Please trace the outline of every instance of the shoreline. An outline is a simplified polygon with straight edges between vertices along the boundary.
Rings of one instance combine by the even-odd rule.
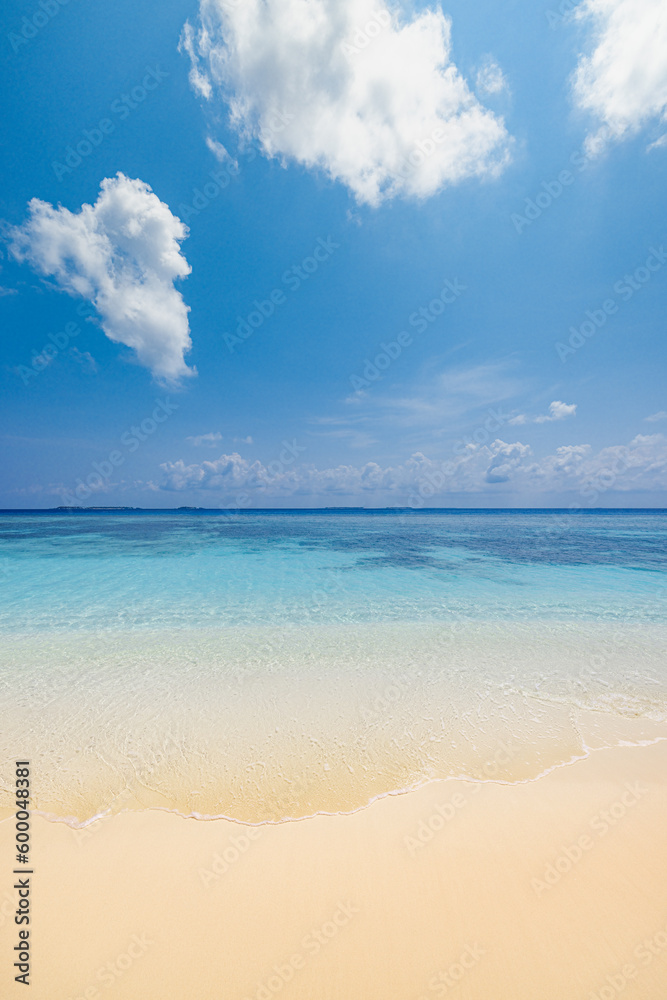
[[[342,817],[351,816],[370,808],[377,802],[387,798],[412,794],[429,785],[456,782],[473,785],[494,784],[512,786],[538,782],[557,770],[572,767],[599,752],[617,749],[637,749],[656,745],[667,740],[667,727],[665,732],[652,738],[634,741],[620,740],[615,744],[605,744],[595,747],[585,746],[582,754],[552,765],[534,776],[512,780],[491,777],[477,778],[461,774],[442,777],[426,777],[409,787],[389,790],[373,796],[369,801],[348,810],[329,812],[322,810],[302,816],[286,816],[276,819],[269,819],[253,822],[225,814],[209,815],[193,813],[185,814],[176,809],[162,806],[150,806],[138,808],[124,807],[118,811],[113,811],[113,806],[85,820],[72,817],[58,816],[34,808],[30,814],[50,823],[61,823],[74,830],[85,830],[94,824],[128,812],[161,812],[176,816],[181,819],[209,823],[220,821],[236,824],[243,827],[260,829],[266,826],[276,826],[287,823],[298,823],[322,817]],[[12,813],[4,814],[5,810],[0,807],[0,824],[11,817]]]
[[[604,1000],[599,991],[633,962],[637,981],[628,979],[628,999],[663,1000],[667,986],[667,951],[642,960],[633,954],[667,925],[667,881],[663,832],[667,824],[667,740],[648,745],[600,749],[537,780],[516,784],[436,779],[407,794],[386,796],[358,812],[255,827],[226,820],[190,821],[161,809],[119,813],[80,831],[34,816],[35,900],[34,1000],[137,1000],[185,1000],[271,1000],[279,994],[298,1000],[407,1000],[452,994],[471,1000],[509,1000],[540,995],[541,1000]],[[7,876],[0,879],[0,937],[10,940],[14,930],[6,915]],[[152,943],[121,971],[132,936]],[[0,853],[6,856],[13,828],[0,823]],[[459,965],[466,973],[458,984]]]
[[[115,765],[111,772],[94,772],[84,754],[77,753],[67,761],[66,771],[86,792],[77,805],[59,796],[47,805],[38,786],[68,791],[56,764],[56,776],[49,774],[51,764],[46,756],[31,755],[39,761],[40,781],[35,788],[31,813],[49,822],[62,823],[74,829],[84,829],[98,821],[127,812],[159,811],[200,822],[226,821],[256,827],[301,821],[320,816],[351,816],[386,798],[412,794],[424,787],[438,782],[491,783],[510,786],[539,782],[553,772],[575,765],[602,751],[619,748],[639,748],[667,741],[667,724],[641,718],[630,718],[597,711],[561,712],[559,724],[552,733],[539,733],[535,727],[519,735],[495,732],[486,741],[491,751],[468,757],[467,764],[455,772],[446,772],[446,760],[439,774],[433,763],[415,770],[413,781],[390,786],[391,775],[400,780],[402,773],[392,761],[399,756],[396,747],[384,771],[358,776],[347,755],[336,771],[315,772],[316,784],[297,767],[300,758],[292,752],[287,740],[275,745],[283,752],[283,765],[276,764],[270,773],[264,767],[261,794],[256,783],[235,800],[213,784],[219,774],[212,766],[202,773],[196,760],[186,761],[187,745],[176,746],[179,757],[165,741],[160,752],[151,752],[144,762],[136,753],[124,779]],[[195,785],[189,799],[177,790],[187,788],[188,777],[194,782],[206,779],[208,800],[234,805],[237,809],[210,811],[186,806],[202,796]],[[5,789],[0,799],[0,822],[13,812],[11,791]],[[542,720],[553,727],[555,721],[549,704]],[[116,788],[107,785],[106,773],[115,774]],[[271,788],[270,779],[277,774],[281,785]],[[253,791],[258,795],[257,804],[249,801]],[[292,778],[284,767],[295,766]],[[537,751],[530,738],[539,739]],[[238,764],[241,775],[248,765]],[[104,756],[94,752],[93,762]],[[91,780],[95,782],[92,791],[87,784]],[[5,750],[7,761],[13,756]],[[230,762],[226,771],[234,770]]]

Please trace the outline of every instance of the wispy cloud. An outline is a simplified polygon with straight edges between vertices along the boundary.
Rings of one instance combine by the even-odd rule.
[[[189,436],[185,439],[196,447],[206,446],[213,447],[224,439],[220,432],[210,432],[205,434],[197,436]]]
[[[311,422],[328,429],[309,431],[309,435],[345,441],[352,448],[366,448],[377,444],[378,440],[374,435],[350,424],[350,421],[342,418],[323,417],[325,418],[316,418]]]
[[[96,374],[98,370],[97,364],[91,353],[87,351],[81,351],[75,346],[70,349],[70,354],[81,367],[84,372],[92,374]]]
[[[220,163],[224,163],[232,159],[228,151],[220,142],[209,136],[206,136],[206,145]]]
[[[513,373],[513,364],[505,362],[496,362],[470,367],[450,368],[443,372],[432,373],[416,382],[406,392],[396,388],[384,391],[358,392],[347,398],[345,403],[356,424],[363,422],[369,425],[390,425],[407,428],[418,427],[442,430],[444,425],[473,411],[514,398],[523,390],[523,384]]]
[[[646,422],[659,422],[667,419],[667,411],[663,410],[645,418]]]

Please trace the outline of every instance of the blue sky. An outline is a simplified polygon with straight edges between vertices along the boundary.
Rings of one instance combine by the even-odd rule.
[[[560,17],[556,4],[386,4],[371,0],[205,0],[105,6],[44,1],[1,13],[3,103],[0,304],[3,354],[1,507],[100,505],[239,507],[294,506],[666,506],[667,471],[664,314],[667,285],[665,164],[667,156],[665,30],[658,0],[583,0],[574,15]]]

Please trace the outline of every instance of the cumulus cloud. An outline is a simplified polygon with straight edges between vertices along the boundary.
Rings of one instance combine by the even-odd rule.
[[[507,421],[510,426],[517,426],[524,425],[528,423],[535,423],[539,424],[557,421],[576,415],[577,404],[567,404],[560,401],[553,401],[549,407],[549,413],[540,415],[534,417],[530,417],[525,414],[518,414]]]
[[[323,469],[280,461],[264,463],[245,460],[237,453],[221,456],[213,461],[187,465],[181,460],[162,464],[161,489],[169,491],[211,491],[227,497],[240,490],[251,497],[367,497],[371,500],[407,505],[420,498],[446,498],[449,494],[484,493],[497,489],[531,495],[577,492],[584,503],[594,502],[608,491],[651,491],[667,489],[667,438],[659,435],[637,436],[629,444],[609,447],[595,453],[588,444],[561,446],[552,454],[537,460],[527,444],[498,440],[482,445],[468,442],[443,459],[431,459],[418,451],[402,464],[384,467],[372,461],[361,466],[344,465]]]
[[[584,0],[576,9],[576,19],[592,25],[594,51],[581,57],[573,79],[574,96],[579,107],[595,116],[600,121],[600,128],[589,135],[587,145],[589,153],[594,154],[600,151],[610,139],[618,140],[636,134],[649,120],[667,120],[667,15],[664,0]]]
[[[229,104],[231,123],[245,139],[257,138],[266,155],[321,170],[349,187],[358,201],[374,205],[397,195],[425,198],[468,177],[496,176],[509,159],[509,138],[503,120],[482,106],[451,59],[451,21],[439,10],[424,10],[410,18],[386,7],[382,0],[200,0],[198,28],[185,24],[180,47],[192,58],[191,85],[207,100],[218,91]],[[486,75],[491,86],[498,86],[499,76]]]
[[[493,455],[484,477],[486,482],[493,483],[508,482],[513,472],[531,452],[530,447],[519,442],[508,444],[498,439],[490,448]]]
[[[109,339],[132,348],[141,364],[150,369],[156,377],[170,382],[195,372],[185,364],[184,357],[191,347],[188,318],[189,308],[174,285],[175,279],[187,277],[191,269],[180,249],[180,242],[188,236],[187,228],[142,180],[131,180],[119,172],[116,177],[103,180],[98,198],[94,205],[84,204],[78,213],[33,198],[29,204],[29,217],[23,225],[10,230],[11,248],[16,259],[28,262],[36,272],[54,279],[60,289],[91,302],[100,315],[102,328]]]
[[[549,413],[546,415],[540,415],[535,418],[535,423],[541,423],[561,420],[576,414],[577,404],[566,404],[561,401],[553,401],[549,407]]]

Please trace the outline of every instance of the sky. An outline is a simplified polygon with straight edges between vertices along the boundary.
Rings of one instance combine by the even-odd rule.
[[[150,3],[32,0],[0,11],[2,134],[0,138],[0,309],[2,398],[0,508],[49,508],[62,505],[246,509],[276,507],[667,507],[667,423],[665,305],[667,286],[667,12],[663,0],[528,0],[386,4],[380,0],[168,0]]]

